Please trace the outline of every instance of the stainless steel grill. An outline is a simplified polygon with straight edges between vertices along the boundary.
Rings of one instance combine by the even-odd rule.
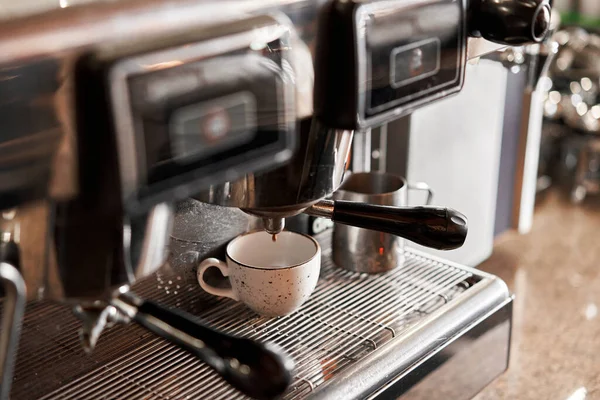
[[[302,398],[385,344],[396,339],[409,327],[470,289],[477,279],[469,270],[434,260],[410,250],[405,251],[405,265],[384,275],[370,275],[348,272],[335,267],[330,260],[329,243],[322,243],[324,249],[322,270],[318,287],[302,309],[288,316],[275,319],[260,317],[240,304],[228,299],[220,299],[207,295],[196,284],[186,283],[180,275],[158,275],[134,288],[140,295],[189,312],[225,331],[256,339],[276,342],[287,349],[297,363],[295,382],[286,395],[286,399]],[[92,357],[85,355],[80,347],[77,334],[78,322],[68,309],[43,302],[29,304],[25,320],[12,395],[12,399],[200,399],[235,399],[244,397],[226,384],[202,363],[183,351],[133,325],[113,327],[103,334]]]

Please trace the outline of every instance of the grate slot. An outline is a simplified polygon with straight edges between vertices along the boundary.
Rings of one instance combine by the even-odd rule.
[[[113,376],[109,373],[111,364],[106,364],[102,369],[93,371],[72,382],[72,383],[61,388],[60,391],[61,395],[64,396],[74,393],[74,392],[84,390],[79,385],[86,382],[94,382],[94,387],[89,390],[96,390],[101,389],[108,384],[112,385],[110,376]],[[149,352],[154,352],[159,350],[160,343],[156,343],[160,339],[154,339],[153,343],[151,342],[144,345],[139,349],[136,350],[137,356],[140,357]],[[134,360],[130,355],[126,355],[124,360],[117,360],[113,362],[119,364],[130,363]],[[96,375],[109,376],[106,380]],[[83,392],[84,395],[89,392]],[[77,398],[73,396],[69,398]]]
[[[271,341],[283,346],[296,361],[295,380],[284,399],[301,399],[338,374],[345,368],[357,362],[397,336],[425,316],[469,290],[472,274],[465,270],[406,251],[403,266],[382,275],[359,274],[337,268],[330,259],[329,244],[323,243],[323,259],[320,279],[316,290],[302,309],[290,315],[274,319],[258,316],[238,302],[211,296],[199,289],[196,284],[184,281],[181,276],[160,274],[133,287],[139,295],[191,313],[216,328],[235,334],[263,341]],[[103,334],[93,357],[87,357],[80,348],[77,333],[79,322],[67,308],[36,301],[28,306],[12,399],[70,400],[81,399],[170,399],[179,400],[203,398],[218,399],[246,399],[243,395],[230,387],[215,373],[204,364],[185,352],[137,327],[114,327]],[[38,373],[39,384],[25,385],[33,369]],[[36,365],[47,365],[42,372]]]

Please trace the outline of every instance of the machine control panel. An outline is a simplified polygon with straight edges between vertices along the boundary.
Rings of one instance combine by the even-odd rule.
[[[187,32],[181,37],[163,41],[160,46],[144,43],[138,46],[114,47],[99,52],[85,62],[86,72],[92,71],[92,77],[103,77],[104,98],[109,100],[107,114],[112,123],[109,128],[114,134],[124,204],[133,211],[146,209],[157,202],[181,199],[195,194],[211,185],[239,178],[245,174],[259,172],[276,167],[290,158],[294,147],[295,98],[288,58],[290,28],[271,17],[260,16],[233,23],[224,30],[222,25],[217,36],[211,36],[210,30],[194,33]]]
[[[327,62],[317,63],[323,81],[317,82],[327,88],[316,99],[316,113],[331,125],[351,129],[371,127],[402,116],[421,106],[459,91],[463,83],[466,60],[466,15],[464,0],[435,0],[420,2],[408,2],[404,0],[366,1],[352,1],[336,2],[329,11],[329,17],[322,27],[329,37],[344,44],[333,47],[321,42],[322,60],[326,51],[331,53]],[[334,94],[344,101],[333,101]]]
[[[384,120],[392,116],[397,117],[411,111],[417,107],[459,91],[462,86],[466,56],[465,45],[466,45],[464,9],[460,0],[443,0],[431,2],[424,2],[418,6],[406,7],[385,3],[374,3],[359,7],[355,15],[358,54],[364,54],[364,59],[358,59],[359,125],[369,125],[379,120]]]

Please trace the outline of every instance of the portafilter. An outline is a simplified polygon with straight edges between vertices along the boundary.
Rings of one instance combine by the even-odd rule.
[[[277,235],[284,227],[284,218],[304,212],[310,215],[330,219],[338,223],[394,234],[428,247],[443,250],[450,250],[462,246],[467,236],[467,218],[459,212],[449,208],[428,206],[418,207],[398,207],[374,205],[349,201],[325,199],[341,185],[347,166],[353,131],[329,129],[316,120],[306,120],[301,122],[299,150],[287,165],[263,174],[250,174],[239,180],[215,186],[193,197],[203,202],[228,207],[237,207],[250,214],[263,218],[265,231]]]
[[[347,167],[354,130],[366,129],[409,113],[418,107],[449,95],[460,90],[467,55],[465,50],[466,32],[463,28],[466,18],[466,11],[462,3],[453,4],[451,12],[440,12],[440,18],[445,15],[444,28],[428,27],[432,36],[452,37],[441,52],[456,55],[444,57],[440,70],[454,70],[458,78],[446,83],[447,77],[433,76],[438,89],[431,89],[433,82],[423,81],[422,96],[414,101],[414,88],[408,93],[386,78],[391,75],[381,72],[389,67],[389,51],[413,39],[402,37],[402,32],[390,31],[395,26],[410,26],[413,20],[402,2],[331,1],[324,6],[318,21],[316,42],[311,57],[304,46],[296,46],[291,64],[295,78],[303,79],[305,72],[314,70],[314,92],[297,97],[297,103],[307,110],[310,104],[315,105],[312,114],[297,113],[297,148],[291,159],[284,165],[270,171],[257,174],[247,174],[239,180],[232,179],[192,195],[196,200],[215,205],[238,208],[263,219],[265,230],[273,235],[281,232],[285,225],[285,218],[304,212],[355,226],[389,232],[437,249],[451,249],[461,246],[466,237],[467,221],[463,215],[451,209],[433,207],[413,208],[393,208],[350,202],[325,200],[341,185]],[[377,75],[368,75],[369,61]],[[374,58],[368,59],[369,52],[381,52]],[[369,99],[384,102],[369,105]]]

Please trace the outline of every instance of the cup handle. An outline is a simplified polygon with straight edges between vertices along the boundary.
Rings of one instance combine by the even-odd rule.
[[[208,258],[200,263],[197,270],[197,279],[201,288],[205,290],[206,292],[217,296],[226,297],[236,300],[240,300],[237,295],[232,288],[219,288],[211,285],[207,283],[204,279],[204,274],[206,270],[213,267],[218,268],[225,278],[229,276],[229,269],[228,265],[224,262],[218,259],[214,258]]]
[[[410,190],[425,191],[429,194],[427,194],[427,199],[425,205],[431,205],[433,198],[434,193],[430,186],[427,183],[423,182],[418,182],[410,184],[409,182],[408,186],[409,191]]]

